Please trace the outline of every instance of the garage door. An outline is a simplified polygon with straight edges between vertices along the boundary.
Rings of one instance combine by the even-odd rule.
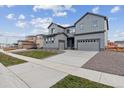
[[[64,50],[65,48],[65,41],[61,40],[59,42],[59,48],[60,50]]]
[[[78,50],[91,51],[99,51],[100,49],[99,39],[89,39],[85,40],[78,40],[77,43]]]

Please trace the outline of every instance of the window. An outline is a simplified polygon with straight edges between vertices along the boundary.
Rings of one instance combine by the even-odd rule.
[[[49,36],[49,41],[51,41],[51,38]]]
[[[67,33],[70,33],[70,31],[71,30],[67,29]]]
[[[54,43],[54,41],[51,42]]]
[[[55,32],[55,28],[52,28],[51,30],[51,34]]]
[[[48,41],[47,37],[46,39],[46,43]]]
[[[83,31],[83,23],[81,23],[80,26],[80,30]]]
[[[55,38],[51,37],[51,40],[54,41],[54,39]]]
[[[93,27],[97,27],[98,25],[98,21],[97,20],[93,20],[92,25],[93,23]]]
[[[74,32],[72,33],[75,33],[75,29],[71,30]]]

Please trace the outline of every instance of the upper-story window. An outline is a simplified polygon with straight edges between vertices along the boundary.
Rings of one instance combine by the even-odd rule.
[[[98,21],[97,20],[93,20],[92,23],[93,27],[97,27],[98,25]]]
[[[67,33],[70,33],[70,31],[71,30],[67,29]]]
[[[51,34],[55,32],[55,28],[52,28],[51,30]]]
[[[83,31],[83,23],[81,23],[80,26],[80,30]]]
[[[72,32],[75,33],[75,29],[72,29]]]

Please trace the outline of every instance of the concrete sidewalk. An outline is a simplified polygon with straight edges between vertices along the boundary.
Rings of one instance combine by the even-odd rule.
[[[5,67],[0,63],[0,88],[28,88],[29,87],[25,82],[20,79],[14,74]]]
[[[88,79],[94,81],[108,85],[115,87],[124,87],[124,77],[122,76],[120,76],[112,74],[100,72],[86,69],[77,67],[76,66],[72,66],[64,64],[59,63],[55,63],[49,60],[50,61],[44,60],[43,60],[27,57],[23,56],[10,53],[4,52],[5,54],[15,57],[28,61],[34,64],[42,67],[43,66],[51,69],[55,69],[54,70],[63,72],[77,76]],[[11,70],[13,69],[9,68]],[[17,70],[12,70],[14,71],[15,71]]]
[[[62,79],[69,74],[53,69],[40,65],[34,64],[29,62],[27,63],[21,64],[13,66],[8,67],[8,69],[14,73],[20,78],[24,81],[32,88],[48,88],[50,87]]]

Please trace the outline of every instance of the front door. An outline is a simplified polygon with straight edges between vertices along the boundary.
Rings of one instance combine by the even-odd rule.
[[[74,38],[67,38],[67,45],[68,49],[73,49],[74,47]]]

